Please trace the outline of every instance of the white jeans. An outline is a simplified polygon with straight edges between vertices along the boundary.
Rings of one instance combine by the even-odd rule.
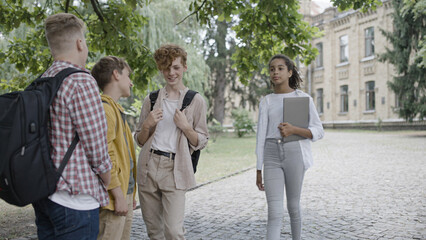
[[[287,208],[290,216],[292,239],[297,240],[301,239],[301,220],[300,199],[303,180],[305,172],[300,144],[296,141],[285,143],[280,142],[276,139],[266,139],[264,155],[264,184],[268,207],[267,240],[279,240],[282,224],[283,215],[284,211],[283,207],[284,187],[285,186],[287,201]]]

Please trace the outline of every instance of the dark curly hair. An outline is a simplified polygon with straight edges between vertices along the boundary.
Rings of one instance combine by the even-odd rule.
[[[287,69],[292,71],[292,75],[289,80],[289,87],[293,89],[297,89],[300,87],[300,83],[303,82],[303,81],[299,74],[298,69],[294,63],[290,58],[285,55],[281,54],[275,54],[270,60],[268,64],[269,69],[270,67],[271,62],[275,59],[283,59],[287,67]]]
[[[181,57],[182,65],[186,67],[187,53],[182,47],[181,47],[175,44],[165,44],[155,51],[154,56],[158,69],[161,71],[168,69],[176,58]]]

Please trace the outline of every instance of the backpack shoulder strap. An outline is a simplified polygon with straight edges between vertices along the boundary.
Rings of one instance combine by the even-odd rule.
[[[181,111],[185,109],[192,101],[194,97],[198,92],[192,90],[188,90],[184,97],[181,109],[179,110]]]
[[[46,89],[44,93],[48,93],[50,97],[49,99],[46,99],[48,107],[52,104],[54,98],[55,98],[56,94],[65,78],[74,73],[82,72],[88,74],[87,72],[76,68],[69,67],[62,70],[54,76],[52,77],[40,77],[35,80],[26,88],[25,87],[25,91],[30,91],[36,89],[41,85],[47,85],[49,86],[43,89]]]
[[[57,80],[53,82],[53,89],[55,90],[53,96],[54,97],[59,89],[64,79],[70,75],[74,73],[81,72],[89,74],[87,72],[79,69],[69,67],[60,71],[59,73],[54,76],[55,80]],[[78,143],[80,139],[78,134],[76,131],[76,134],[64,157],[60,164],[59,169],[58,167],[57,172],[60,176],[61,175],[70,158]],[[49,107],[53,101],[53,97],[49,102]]]
[[[151,106],[151,112],[153,109],[153,107],[158,97],[159,91],[160,90],[154,90],[156,91],[152,91],[149,95]]]
[[[61,175],[71,156],[76,146],[80,139],[78,134],[76,131],[76,134],[64,157],[61,163],[60,164],[59,168],[57,170],[60,176]]]
[[[86,71],[75,68],[69,67],[70,68],[66,68],[62,70],[58,73],[55,76],[56,79],[60,79],[62,80],[69,76],[70,75],[74,73],[76,73],[80,72],[90,74],[86,72]]]
[[[62,70],[52,77],[42,77],[43,74],[42,74],[28,86],[25,90],[31,90],[37,86],[39,84],[44,82],[48,82],[52,85],[52,89],[54,92],[58,91],[64,79],[70,75],[74,73],[76,73],[81,72],[89,74],[85,71],[80,69],[69,67]],[[53,78],[57,81],[52,81],[49,79],[54,79]]]

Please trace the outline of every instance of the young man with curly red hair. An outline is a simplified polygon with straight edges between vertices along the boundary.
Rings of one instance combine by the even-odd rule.
[[[182,77],[187,70],[186,60],[187,54],[182,47],[172,44],[166,44],[157,49],[154,55],[157,65],[166,82],[166,86],[159,90],[157,99],[152,109],[149,95],[144,100],[137,129],[135,135],[135,139],[138,145],[142,147],[139,158],[137,182],[139,186],[138,190],[142,213],[146,225],[149,238],[157,240],[162,239],[184,239],[184,228],[185,194],[188,189],[196,186],[191,159],[191,153],[205,147],[208,141],[208,133],[206,119],[206,104],[201,94],[196,94],[189,106],[180,111],[185,94],[189,89],[183,85]]]

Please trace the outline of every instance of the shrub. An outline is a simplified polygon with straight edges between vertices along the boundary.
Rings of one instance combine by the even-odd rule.
[[[213,119],[211,123],[208,126],[208,127],[210,138],[214,143],[216,140],[217,136],[224,132],[224,128],[220,122],[215,119]]]
[[[232,110],[231,115],[234,121],[233,124],[235,131],[236,132],[238,137],[242,137],[247,134],[256,132],[254,130],[255,122],[249,117],[249,113],[248,111],[244,109],[239,108],[237,109]]]

